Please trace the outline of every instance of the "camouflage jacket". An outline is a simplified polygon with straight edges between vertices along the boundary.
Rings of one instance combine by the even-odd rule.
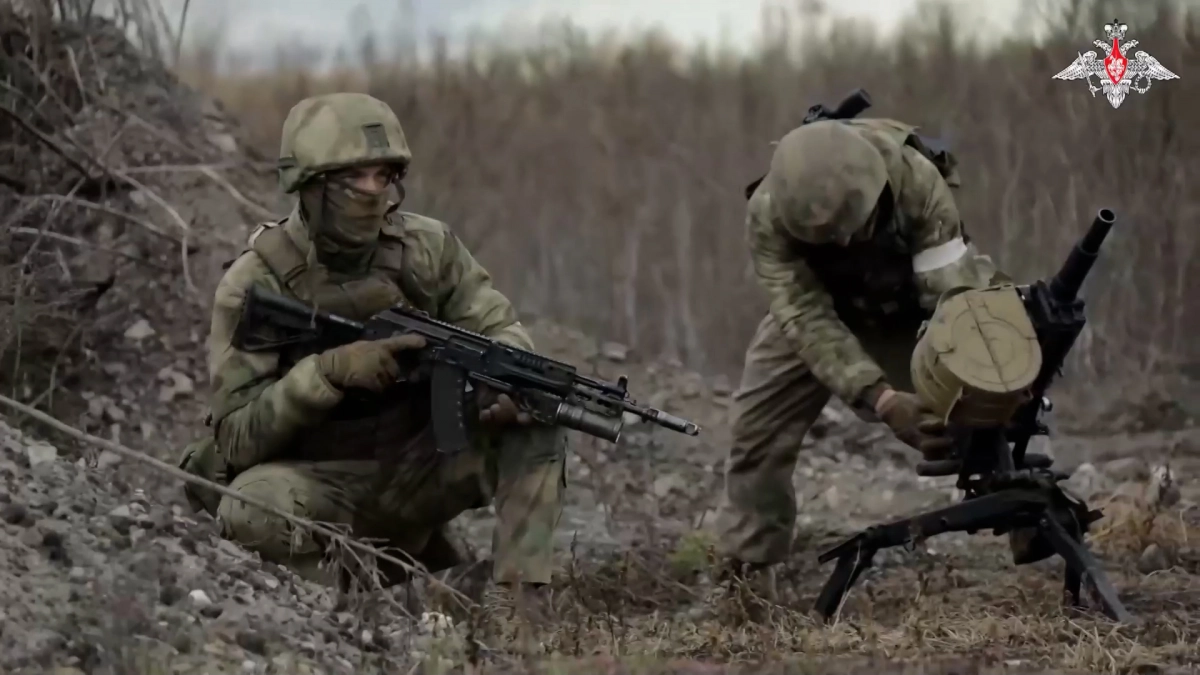
[[[771,194],[771,180],[758,184],[747,205],[746,229],[754,269],[759,285],[767,291],[771,312],[816,378],[848,404],[861,407],[864,392],[886,378],[882,369],[866,352],[855,334],[867,331],[915,334],[920,322],[931,314],[941,294],[957,286],[983,287],[995,280],[995,266],[966,239],[951,189],[958,175],[947,170],[948,178],[912,141],[913,127],[889,120],[864,119],[841,122],[860,134],[881,154],[886,165],[886,185],[876,213],[848,242],[833,241],[817,244],[800,241],[779,206],[789,199],[794,209],[802,195]]]
[[[251,247],[232,262],[217,287],[207,348],[211,389],[210,409],[219,452],[224,463],[235,473],[270,459],[294,455],[294,450],[323,426],[344,397],[318,370],[316,356],[310,355],[291,363],[284,352],[244,352],[232,346],[246,290],[254,283],[359,321],[403,299],[434,317],[523,349],[533,349],[532,339],[520,323],[511,302],[492,285],[490,276],[445,224],[419,215],[392,210],[367,277],[356,279],[337,279],[317,263],[297,208],[286,220],[260,226],[250,238]]]

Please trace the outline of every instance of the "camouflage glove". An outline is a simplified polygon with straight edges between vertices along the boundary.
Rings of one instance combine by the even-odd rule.
[[[513,400],[506,394],[497,392],[481,384],[478,395],[479,419],[482,423],[495,426],[506,426],[514,423],[525,425],[532,423],[532,418],[527,412],[521,411]]]
[[[923,405],[915,394],[886,388],[876,397],[875,410],[878,415],[898,439],[920,452],[926,461],[945,459],[949,457],[953,449],[953,440],[946,432],[945,425],[939,420]]]
[[[318,356],[318,367],[329,382],[338,389],[359,388],[376,393],[382,392],[387,386],[396,382],[400,375],[400,369],[394,355],[401,351],[421,349],[427,345],[423,336],[407,334],[378,340],[362,340],[325,351]]]

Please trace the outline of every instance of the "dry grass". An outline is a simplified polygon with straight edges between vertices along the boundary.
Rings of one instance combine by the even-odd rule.
[[[222,73],[214,68],[218,44],[184,62],[183,75],[239,113],[267,154],[277,149],[279,128],[288,108],[304,95],[345,89],[369,92],[391,103],[404,124],[416,156],[408,206],[452,223],[523,308],[634,346],[646,355],[674,357],[695,368],[737,375],[743,350],[765,304],[749,273],[743,238],[743,186],[763,172],[773,140],[794,126],[813,102],[829,102],[862,85],[876,100],[870,114],[904,119],[951,138],[965,177],[959,204],[970,232],[1007,269],[1023,280],[1051,274],[1100,207],[1115,208],[1120,221],[1089,287],[1093,325],[1077,357],[1091,375],[1142,375],[1200,359],[1192,282],[1200,273],[1196,227],[1200,204],[1191,193],[1199,171],[1193,158],[1200,136],[1189,122],[1200,109],[1200,82],[1187,70],[1199,54],[1195,16],[1178,7],[1189,3],[1075,1],[1040,4],[1057,26],[1043,45],[1014,40],[990,51],[968,45],[951,13],[926,10],[898,40],[881,40],[850,24],[820,34],[821,16],[810,16],[805,27],[777,26],[773,40],[748,59],[679,51],[657,38],[617,47],[570,31],[524,51],[477,49],[462,59],[438,59],[428,66],[396,62],[323,74],[284,60],[268,73]],[[1131,96],[1118,110],[1089,95],[1083,84],[1050,79],[1096,39],[1116,11],[1143,47],[1183,77]]]

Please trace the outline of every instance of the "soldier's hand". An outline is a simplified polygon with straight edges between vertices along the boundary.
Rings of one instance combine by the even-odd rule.
[[[888,389],[882,394],[876,404],[876,412],[897,438],[906,444],[920,452],[926,461],[945,459],[952,454],[954,442],[947,432],[946,426],[926,408],[915,394]]]
[[[362,340],[325,351],[318,356],[318,365],[322,373],[331,384],[340,389],[359,388],[379,393],[399,379],[401,372],[395,356],[399,352],[424,348],[427,342],[421,335],[407,334],[376,340]]]
[[[479,419],[482,423],[497,426],[506,426],[514,423],[522,425],[526,425],[532,423],[532,418],[527,412],[521,411],[514,401],[507,394],[497,393],[485,386],[481,386],[478,396],[479,411]]]

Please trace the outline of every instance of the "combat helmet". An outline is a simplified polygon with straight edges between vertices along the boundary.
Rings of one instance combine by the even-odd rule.
[[[285,193],[292,193],[311,178],[326,171],[382,162],[396,165],[403,173],[411,160],[412,156],[399,120],[387,104],[369,95],[357,93],[334,93],[305,98],[292,108],[283,124],[278,166],[280,184]]]
[[[778,142],[764,183],[771,196],[775,214],[799,240],[810,244],[846,244],[867,224],[888,181],[889,173],[885,159],[875,147],[847,124],[836,120],[824,120],[803,125],[789,132]]]

